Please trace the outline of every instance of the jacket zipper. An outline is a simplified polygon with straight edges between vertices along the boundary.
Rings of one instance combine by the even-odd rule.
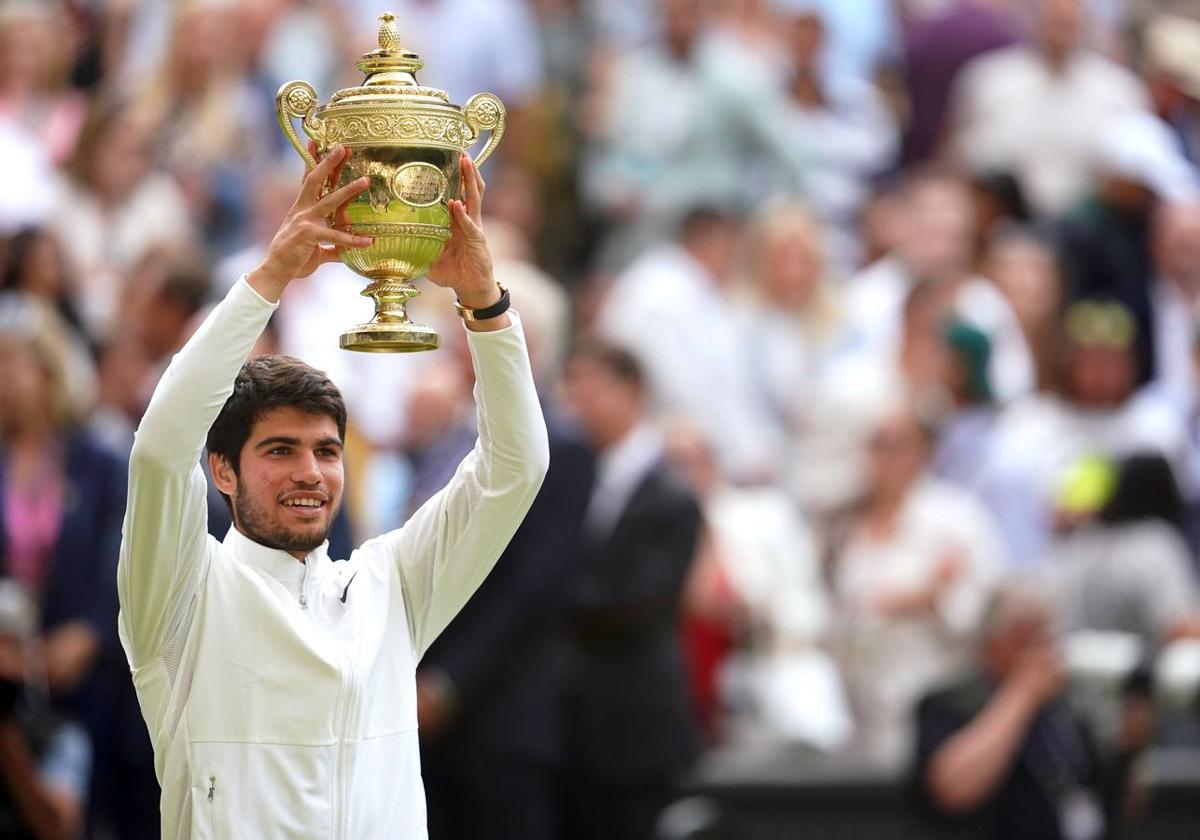
[[[309,601],[308,596],[308,583],[311,570],[311,564],[307,557],[304,561],[304,570],[301,582],[299,597],[299,604],[302,609],[307,609]]]
[[[357,685],[352,651],[342,648],[341,652],[344,658],[344,682],[343,703],[338,724],[338,739],[337,752],[335,760],[334,788],[335,805],[334,838],[344,838],[348,836],[348,769],[346,756],[355,721],[355,712],[357,700]]]
[[[223,836],[224,828],[218,825],[218,810],[215,803],[216,783],[216,779],[215,775],[209,775],[206,799],[207,799],[207,810],[209,825],[209,829],[213,832],[214,836]]]

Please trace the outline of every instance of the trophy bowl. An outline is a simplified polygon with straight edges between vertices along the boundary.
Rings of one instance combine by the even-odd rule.
[[[374,301],[375,313],[371,320],[341,333],[339,344],[344,349],[368,352],[409,352],[437,349],[440,337],[432,328],[413,323],[406,312],[407,301],[419,293],[411,281],[424,275],[438,258],[451,234],[448,202],[461,197],[460,155],[486,132],[491,132],[474,162],[481,163],[492,153],[504,133],[506,113],[501,99],[490,93],[475,94],[461,107],[450,102],[446,92],[418,85],[415,74],[424,64],[416,54],[400,46],[393,13],[381,15],[378,48],[362,56],[356,66],[366,77],[362,85],[336,91],[327,105],[320,105],[315,89],[305,81],[286,82],[276,94],[276,113],[281,128],[309,168],[317,164],[292,124],[295,118],[321,154],[341,144],[351,152],[333,189],[365,176],[369,179],[368,189],[347,204],[330,222],[334,228],[373,238],[371,246],[342,250],[341,259],[350,268],[370,281],[362,293]]]

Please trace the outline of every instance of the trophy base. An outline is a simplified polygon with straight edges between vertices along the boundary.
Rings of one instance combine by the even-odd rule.
[[[371,322],[351,328],[339,336],[339,345],[342,349],[359,352],[392,353],[419,352],[437,349],[440,345],[439,335],[433,329],[412,323]]]
[[[438,333],[431,328],[410,322],[406,310],[407,300],[419,293],[407,281],[389,278],[375,281],[360,293],[375,300],[376,315],[372,320],[364,324],[356,326],[341,334],[338,344],[342,349],[359,352],[388,353],[402,353],[435,350],[441,345]]]

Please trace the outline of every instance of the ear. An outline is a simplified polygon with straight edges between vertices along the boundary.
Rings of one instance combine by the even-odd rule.
[[[235,494],[237,486],[237,476],[228,460],[222,456],[214,453],[208,453],[210,471],[215,485],[224,494],[231,497]]]

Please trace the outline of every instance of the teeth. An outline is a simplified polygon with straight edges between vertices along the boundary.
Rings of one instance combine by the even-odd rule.
[[[319,507],[324,503],[319,500],[315,499],[295,499],[284,502],[284,504],[288,506],[296,506]]]

